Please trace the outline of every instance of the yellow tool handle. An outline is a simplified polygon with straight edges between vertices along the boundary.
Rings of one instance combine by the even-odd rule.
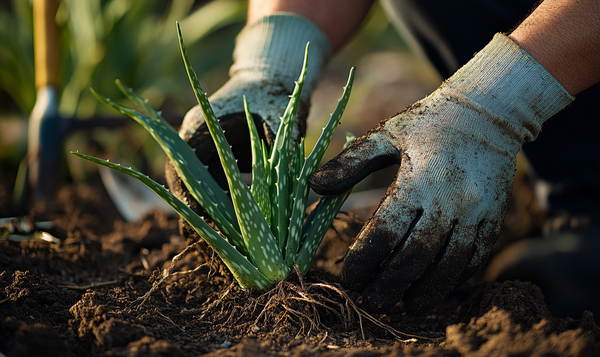
[[[58,84],[59,54],[57,29],[55,19],[58,6],[58,0],[33,0],[33,7],[34,31],[34,50],[35,72],[35,79],[36,89],[49,85],[56,88]]]

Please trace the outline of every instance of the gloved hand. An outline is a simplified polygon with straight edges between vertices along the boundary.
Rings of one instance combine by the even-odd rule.
[[[540,65],[508,37],[498,34],[484,49],[432,94],[394,117],[383,121],[311,176],[311,186],[318,194],[335,194],[347,190],[372,172],[395,163],[400,165],[395,181],[391,184],[373,216],[365,225],[346,255],[342,272],[346,287],[363,291],[363,301],[367,308],[376,312],[383,312],[402,300],[406,312],[417,314],[433,309],[454,286],[467,279],[484,264],[499,233],[512,187],[517,153],[524,142],[534,140],[540,131],[542,123],[573,100],[564,88]]]
[[[293,133],[296,140],[304,135],[310,95],[321,70],[331,53],[329,42],[325,35],[311,22],[295,14],[282,13],[274,15],[267,16],[247,26],[238,36],[233,56],[235,61],[230,70],[230,80],[209,99],[213,109],[220,122],[242,172],[251,172],[251,162],[250,138],[244,112],[243,97],[245,94],[260,136],[269,144],[273,140],[295,84],[302,67],[306,43],[310,41],[310,54],[306,78],[300,106]],[[196,149],[196,154],[223,188],[227,190],[227,182],[214,144],[199,106],[195,106],[185,115],[179,135],[192,147]],[[202,212],[201,208],[189,193],[173,168],[169,160],[166,165],[165,174],[171,192],[188,204],[197,212]]]

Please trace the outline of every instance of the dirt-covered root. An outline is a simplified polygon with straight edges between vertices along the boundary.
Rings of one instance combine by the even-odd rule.
[[[302,281],[294,282],[290,279],[280,282],[272,289],[264,293],[243,291],[232,285],[220,298],[205,304],[200,320],[209,320],[226,327],[236,326],[240,334],[262,334],[266,336],[280,333],[283,329],[295,336],[294,339],[304,339],[314,336],[326,336],[330,333],[341,331],[358,334],[364,341],[374,332],[388,334],[391,339],[407,342],[412,342],[423,337],[402,333],[383,323],[360,308],[356,304],[341,286],[322,282],[312,283]]]
[[[204,240],[200,239],[188,245],[171,259],[170,265],[168,269],[164,269],[162,272],[156,271],[152,279],[153,280],[152,287],[142,296],[137,299],[140,304],[136,307],[139,309],[145,304],[152,294],[158,290],[163,284],[171,278],[196,272],[204,268],[208,268],[208,277],[216,273],[231,282],[233,278],[232,274],[228,271],[224,263],[217,256],[215,251],[211,249]],[[198,264],[192,269],[177,271],[177,265],[190,251],[194,251],[199,254],[198,259]]]

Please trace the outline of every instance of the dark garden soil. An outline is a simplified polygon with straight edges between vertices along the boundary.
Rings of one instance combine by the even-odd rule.
[[[455,290],[432,314],[420,317],[407,316],[398,309],[383,315],[373,315],[374,322],[360,312],[360,297],[335,283],[344,251],[361,226],[352,213],[340,214],[325,240],[308,276],[300,282],[296,275],[267,294],[241,291],[202,244],[195,245],[176,265],[172,272],[196,271],[172,276],[159,284],[164,270],[170,268],[172,258],[187,246],[178,231],[178,218],[159,213],[150,214],[140,223],[127,223],[118,215],[101,186],[68,185],[61,188],[54,204],[34,207],[27,218],[33,221],[51,220],[56,226],[48,232],[60,240],[52,244],[39,238],[21,241],[0,237],[0,356],[384,356],[600,356],[600,330],[588,311],[576,319],[553,317],[547,309],[541,291],[530,283],[511,281],[502,283],[473,280]],[[0,181],[0,217],[10,214],[11,185]],[[157,288],[144,299],[153,286]]]

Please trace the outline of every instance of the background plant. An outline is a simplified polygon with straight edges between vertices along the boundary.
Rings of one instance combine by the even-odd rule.
[[[118,88],[107,84],[106,78],[120,78],[137,89],[153,106],[162,108],[164,112],[176,121],[191,107],[194,97],[180,84],[186,80],[185,72],[181,70],[174,31],[166,30],[178,19],[187,35],[190,52],[203,59],[194,65],[210,91],[215,90],[226,80],[236,35],[244,25],[247,6],[245,1],[151,0],[60,0],[56,18],[60,41],[60,53],[59,114],[84,120],[111,112],[94,98],[88,88],[93,87],[118,101],[124,98]],[[33,62],[33,27],[32,4],[30,0],[0,1],[0,128],[5,132],[26,130],[26,121],[35,101],[35,92]],[[132,126],[124,129],[98,129],[78,133],[70,138],[67,146],[87,147],[91,150],[101,151],[149,171],[155,177],[161,176],[164,165],[164,154],[145,133]],[[15,141],[7,148],[8,140],[20,136],[14,135],[6,139],[0,134],[0,168],[5,173],[14,170],[25,154],[25,133],[20,135],[22,144]],[[77,180],[88,178],[87,165],[78,165],[69,165],[70,176]]]

